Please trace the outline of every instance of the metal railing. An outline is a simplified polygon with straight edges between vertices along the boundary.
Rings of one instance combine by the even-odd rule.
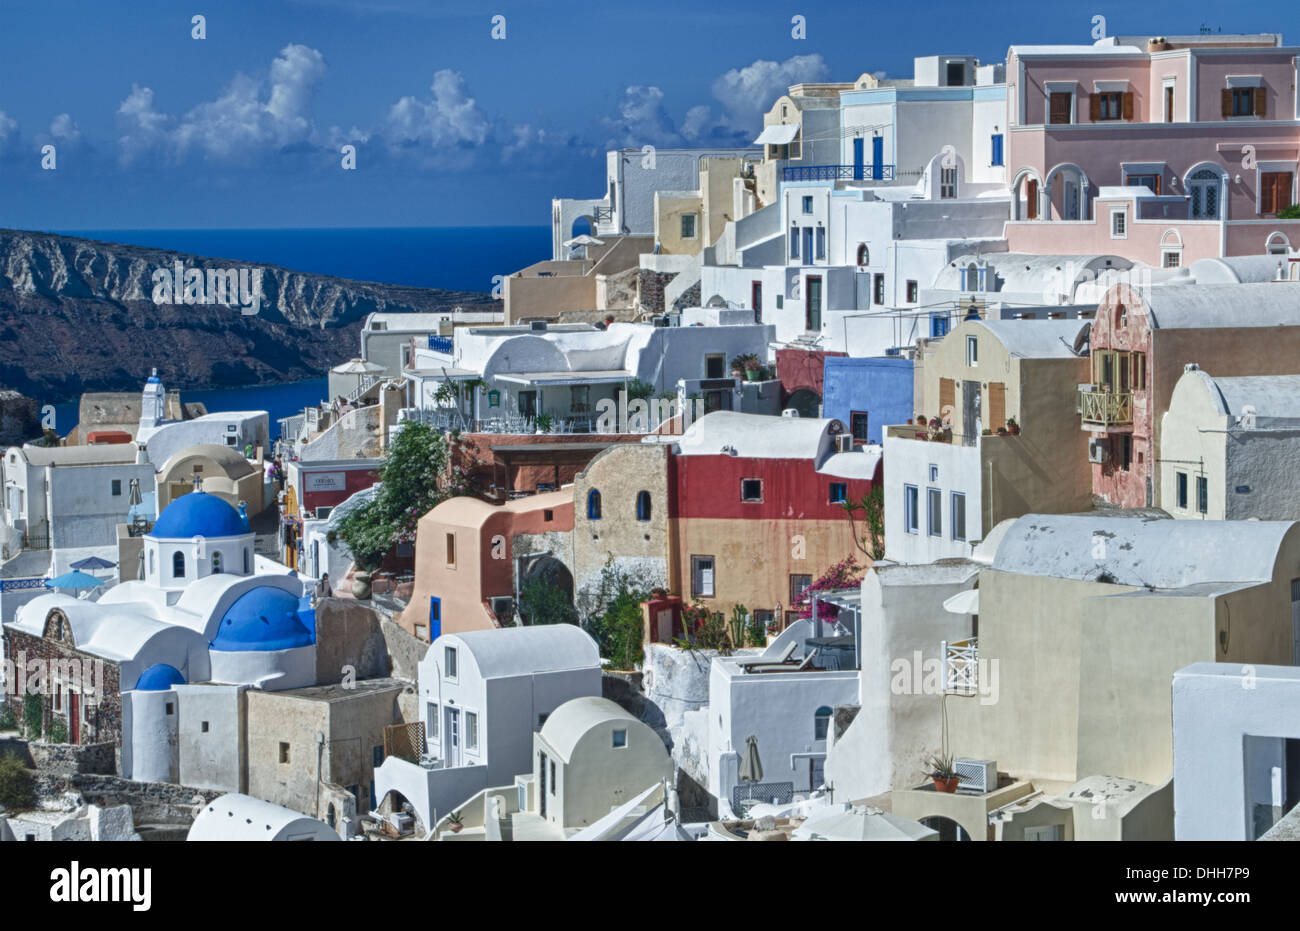
[[[366,375],[361,378],[359,386],[347,394],[345,398],[348,403],[353,403],[360,399],[371,388],[380,381],[382,376],[374,375]]]
[[[875,181],[894,181],[895,165],[878,165],[865,164],[860,166],[856,165],[835,165],[787,166],[782,169],[782,181],[825,181],[848,180]]]
[[[1081,387],[1079,391],[1079,409],[1083,423],[1107,426],[1115,424],[1131,424],[1133,420],[1131,392],[1118,392],[1103,390],[1101,386],[1091,385]]]
[[[428,335],[428,350],[439,352],[450,355],[454,352],[454,341],[452,337],[437,335]]]
[[[612,221],[613,217],[613,207],[598,207],[594,208],[593,216],[597,223],[603,223]]]
[[[975,694],[978,689],[978,638],[970,638],[965,640],[942,643],[944,688],[946,692],[966,695]]]

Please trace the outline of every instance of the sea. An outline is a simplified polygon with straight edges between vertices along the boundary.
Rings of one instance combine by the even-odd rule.
[[[279,266],[287,269],[372,282],[490,293],[495,278],[551,256],[551,226],[499,226],[495,227],[360,228],[299,229],[49,230],[63,235],[185,252],[200,256]],[[272,434],[279,432],[276,422],[326,398],[326,377],[301,382],[268,386],[210,390],[181,390],[182,402],[202,402],[209,412],[228,410],[268,410]],[[56,405],[57,432],[65,435],[78,423],[78,400]]]

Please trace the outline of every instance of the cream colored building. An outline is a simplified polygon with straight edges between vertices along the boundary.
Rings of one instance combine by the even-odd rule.
[[[747,160],[740,158],[714,158],[700,159],[699,189],[688,191],[657,191],[654,195],[654,238],[660,254],[696,255],[703,249],[713,245],[724,232],[727,222],[745,217],[754,210],[753,182],[745,176]]]
[[[1160,496],[1164,509],[1177,518],[1220,520],[1291,520],[1300,518],[1300,398],[1300,374],[1217,378],[1192,363],[1174,386],[1168,411],[1162,417],[1157,465]]]

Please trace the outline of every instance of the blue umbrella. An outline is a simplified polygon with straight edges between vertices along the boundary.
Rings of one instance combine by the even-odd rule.
[[[44,585],[48,588],[66,588],[77,589],[97,587],[104,583],[95,577],[80,571],[72,571],[62,575],[46,580]]]
[[[96,556],[93,556],[71,563],[71,568],[79,570],[98,570],[114,568],[117,564]]]

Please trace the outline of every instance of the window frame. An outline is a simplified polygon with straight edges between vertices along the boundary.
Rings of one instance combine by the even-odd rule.
[[[444,645],[443,670],[443,675],[446,680],[454,682],[458,681],[458,659],[457,648],[449,645]]]
[[[968,536],[966,526],[966,493],[954,491],[950,493],[950,537],[955,542],[967,542]],[[960,536],[957,530],[960,523]]]
[[[479,724],[477,711],[465,709],[465,750],[468,752],[478,752],[479,748]]]
[[[741,503],[764,503],[764,498],[763,479],[754,477],[742,477],[741,481],[740,496]],[[757,497],[749,497],[746,493],[746,486],[752,482],[758,483],[758,492]]]
[[[636,519],[640,522],[649,522],[652,518],[652,501],[648,490],[642,490],[637,493],[636,500]]]
[[[681,232],[680,238],[684,240],[693,240],[699,238],[698,221],[698,216],[694,213],[685,213],[680,216]],[[689,232],[687,231],[689,222]]]
[[[847,482],[830,482],[828,492],[828,504],[841,504],[847,502]]]
[[[919,486],[905,483],[903,487],[904,493],[904,505],[903,512],[904,532],[919,535]]]
[[[971,368],[977,368],[979,359],[978,342],[978,336],[970,333],[966,338],[966,365]]]
[[[943,513],[942,489],[935,487],[927,487],[927,537],[934,538],[942,538],[943,534]]]
[[[1176,507],[1183,510],[1188,509],[1189,495],[1189,476],[1187,472],[1183,471],[1175,471],[1175,495]]]
[[[1204,475],[1198,475],[1196,478],[1196,495],[1197,513],[1204,515],[1208,515],[1208,477]]]
[[[801,602],[803,595],[811,585],[813,581],[813,575],[806,573],[789,573],[787,578],[789,603],[792,610]],[[796,580],[808,580],[801,584]]]
[[[1109,211],[1110,220],[1109,229],[1111,239],[1128,239],[1127,207],[1112,207]],[[1119,222],[1117,227],[1117,218]]]
[[[692,597],[705,598],[715,598],[717,585],[716,572],[717,563],[714,555],[692,554],[691,559],[691,581]],[[707,593],[705,589],[702,562],[708,561],[710,574]]]

